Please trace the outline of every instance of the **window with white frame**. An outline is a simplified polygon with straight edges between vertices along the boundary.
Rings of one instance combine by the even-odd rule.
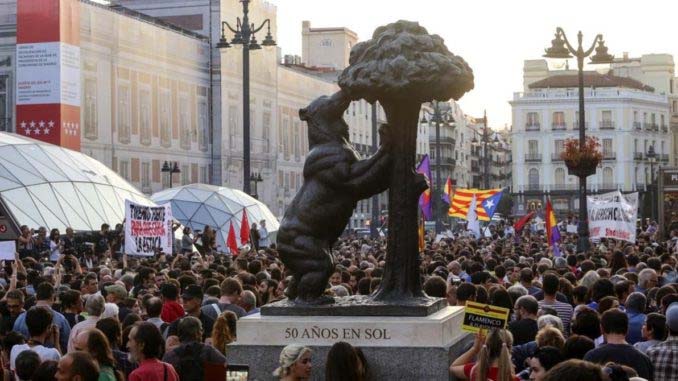
[[[130,141],[131,114],[130,93],[130,87],[126,84],[118,84],[118,101],[117,103],[118,107],[117,111],[118,141],[121,143],[129,143]]]
[[[146,189],[150,189],[150,163],[148,162],[142,162],[141,167],[141,180],[142,190],[148,188]]]
[[[83,111],[84,115],[84,124],[83,129],[84,137],[91,140],[96,140],[98,136],[97,111],[97,82],[95,77],[86,77],[84,85],[84,107]]]
[[[179,96],[179,128],[180,144],[181,148],[187,150],[191,148],[190,116],[189,103],[188,98],[184,96]]]
[[[141,88],[139,92],[139,118],[140,136],[140,140],[141,144],[146,145],[151,145],[151,96],[150,89],[146,88]]]
[[[209,134],[208,113],[208,106],[206,98],[200,97],[198,101],[198,137],[199,149],[204,152],[208,149]]]
[[[170,147],[172,143],[172,133],[171,131],[172,117],[170,109],[171,99],[169,90],[160,88],[158,96],[158,116],[160,135],[160,142],[162,147]]]
[[[128,181],[129,181],[130,177],[129,176],[129,161],[125,160],[120,160],[119,163],[119,175],[124,179]]]

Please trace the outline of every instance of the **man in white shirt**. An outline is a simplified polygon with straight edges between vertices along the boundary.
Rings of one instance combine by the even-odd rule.
[[[31,350],[37,353],[42,361],[51,360],[59,361],[61,357],[59,349],[59,329],[52,322],[53,317],[50,309],[44,306],[34,306],[26,312],[26,323],[30,337],[26,344],[22,344],[14,345],[10,353],[10,367],[13,372],[16,368],[16,359],[20,353],[27,350]],[[55,348],[47,348],[44,344],[48,342],[55,346]]]
[[[270,241],[268,235],[269,234],[266,228],[266,221],[261,219],[260,223],[259,232],[260,237],[259,240],[259,248],[268,248],[270,244]]]

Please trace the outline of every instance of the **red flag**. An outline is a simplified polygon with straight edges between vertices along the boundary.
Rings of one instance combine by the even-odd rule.
[[[514,225],[514,230],[518,233],[522,230],[527,223],[534,217],[535,213],[536,212],[532,211],[517,221]]]
[[[241,224],[240,235],[241,245],[245,245],[250,239],[250,228],[247,215],[246,209],[243,209],[243,215],[241,220]]]
[[[237,255],[238,253],[238,247],[237,245],[235,231],[233,226],[233,222],[231,220],[227,241],[227,245],[229,249],[233,255]]]

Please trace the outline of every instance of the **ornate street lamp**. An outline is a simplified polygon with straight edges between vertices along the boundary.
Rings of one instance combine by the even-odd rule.
[[[657,156],[653,145],[650,145],[646,154],[647,162],[650,166],[650,186],[651,208],[651,217],[653,221],[657,221],[656,208],[655,204],[657,198],[655,182],[654,175],[654,166],[657,162]]]
[[[436,189],[440,192],[442,189],[440,169],[441,170],[440,137],[440,128],[441,124],[451,127],[456,126],[451,107],[441,111],[440,102],[434,100],[433,105],[433,114],[424,109],[421,121],[422,124],[431,123],[435,123],[436,149],[436,171]],[[440,195],[437,196],[433,195],[432,208],[434,214],[435,226],[436,235],[442,231],[442,222],[440,216],[440,212],[438,204],[440,201]],[[427,114],[429,118],[426,118]]]
[[[255,184],[254,185],[254,192],[252,195],[253,198],[258,199],[258,184],[259,182],[263,182],[263,179],[260,172],[255,172],[250,175],[250,181]]]
[[[588,50],[584,50],[582,46],[583,35],[580,30],[577,35],[578,45],[577,50],[570,44],[563,29],[558,27],[551,47],[545,50],[544,57],[549,58],[568,59],[573,57],[577,58],[578,70],[579,106],[579,145],[580,149],[584,147],[586,139],[585,130],[584,83],[583,67],[584,59],[593,53],[595,47],[595,53],[591,58],[590,64],[607,64],[612,63],[614,57],[608,53],[608,49],[605,44],[602,34],[598,34],[595,38],[591,46]],[[581,167],[575,172],[579,178],[579,218],[577,252],[585,252],[590,248],[589,235],[587,205],[587,194],[586,177],[595,173],[595,167],[586,171]]]
[[[181,171],[176,161],[172,163],[173,162],[164,161],[161,171],[163,173],[167,173],[169,177],[169,188],[172,188],[173,176],[176,173],[181,173]]]
[[[271,34],[270,19],[266,19],[256,28],[254,23],[250,23],[249,16],[248,18],[250,0],[241,0],[243,11],[242,21],[240,17],[236,17],[236,26],[234,29],[227,21],[222,21],[221,26],[222,30],[220,39],[216,46],[218,48],[229,48],[233,45],[242,45],[243,57],[243,172],[244,176],[243,183],[243,190],[247,195],[251,194],[250,189],[250,84],[249,61],[249,51],[261,49],[261,46],[275,46],[276,44]],[[259,32],[265,26],[267,26],[267,33],[261,45],[256,40],[255,33]],[[226,28],[233,32],[234,36],[229,43],[226,38]]]

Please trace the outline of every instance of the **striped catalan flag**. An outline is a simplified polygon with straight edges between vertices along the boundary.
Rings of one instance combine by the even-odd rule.
[[[474,194],[476,197],[477,204],[476,211],[478,220],[483,221],[489,221],[490,219],[484,206],[484,201],[489,198],[502,191],[501,187],[496,189],[489,189],[485,190],[477,189],[458,189],[454,192],[448,212],[448,215],[452,217],[457,217],[466,219],[471,201]]]

